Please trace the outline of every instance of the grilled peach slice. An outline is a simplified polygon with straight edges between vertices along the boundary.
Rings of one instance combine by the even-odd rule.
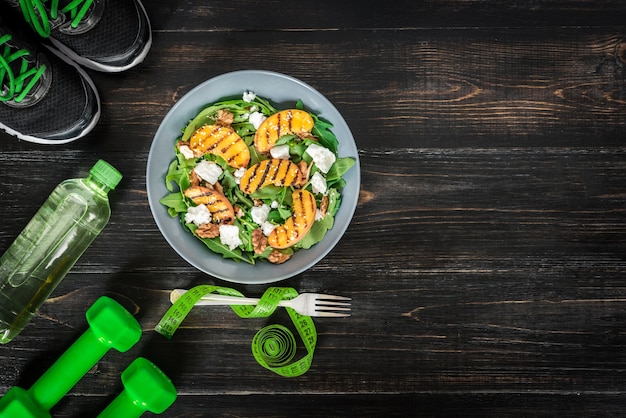
[[[305,190],[297,190],[292,194],[293,206],[293,212],[291,217],[286,220],[284,224],[275,228],[268,237],[268,244],[275,249],[283,249],[292,246],[301,240],[311,228],[315,220],[316,204],[313,194]]]
[[[214,222],[220,224],[230,224],[233,222],[235,215],[233,207],[227,198],[221,193],[215,190],[201,186],[193,186],[186,189],[183,193],[186,197],[190,198],[196,205],[202,204],[206,205],[211,215]]]
[[[245,167],[248,165],[250,158],[250,152],[243,139],[230,127],[219,125],[204,125],[195,131],[192,135],[189,142],[189,146],[193,151],[202,155],[208,153],[219,155],[227,162],[229,166],[236,168]]]
[[[289,160],[283,159],[268,159],[250,167],[244,174],[240,182],[240,189],[245,193],[250,194],[263,187],[272,184],[280,187],[285,186],[291,186],[296,184],[299,178],[300,169],[296,164]]]
[[[257,150],[261,153],[267,153],[275,144],[280,137],[290,134],[300,135],[310,133],[313,127],[314,123],[313,119],[310,114],[304,111],[296,109],[289,109],[281,111],[270,116],[262,122],[255,134],[254,143]]]

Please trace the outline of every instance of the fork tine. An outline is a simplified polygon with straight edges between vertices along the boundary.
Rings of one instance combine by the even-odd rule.
[[[322,311],[318,311],[312,316],[323,317],[348,317],[352,315],[344,313],[326,312]]]
[[[317,305],[315,308],[316,311],[350,311],[351,309],[350,307],[346,307],[330,306]]]
[[[334,300],[351,300],[351,298],[349,297],[339,296],[335,295],[317,294],[317,295],[316,299],[319,300],[327,299]]]
[[[343,302],[337,302],[320,300],[316,300],[316,306],[320,305],[337,306],[351,306],[351,303]]]

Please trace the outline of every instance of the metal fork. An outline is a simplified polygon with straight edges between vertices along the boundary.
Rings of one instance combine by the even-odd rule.
[[[295,298],[290,300],[281,300],[278,304],[278,306],[291,308],[302,315],[321,317],[345,317],[350,316],[350,302],[351,298],[340,296],[311,293],[302,293]],[[209,294],[204,296],[197,302],[195,306],[208,305],[256,305],[261,299],[230,296],[215,294]],[[187,290],[182,289],[174,289],[170,295],[170,300],[172,304],[181,297]]]

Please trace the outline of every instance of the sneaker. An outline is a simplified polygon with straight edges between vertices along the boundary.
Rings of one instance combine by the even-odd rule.
[[[106,72],[119,72],[124,71],[142,62],[150,49],[152,38],[149,20],[143,6],[139,0],[0,0],[19,12],[39,35],[48,39],[52,45],[77,63],[91,69]]]
[[[24,34],[9,26],[3,14],[0,18],[0,129],[25,141],[43,144],[60,144],[69,142],[84,136],[94,128],[100,116],[100,102],[94,84],[84,71],[61,54],[50,49],[45,49],[29,39],[29,34]]]

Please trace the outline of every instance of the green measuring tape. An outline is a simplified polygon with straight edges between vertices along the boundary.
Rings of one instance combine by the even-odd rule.
[[[285,307],[300,337],[307,352],[301,359],[294,361],[297,351],[297,344],[293,333],[287,328],[281,325],[270,325],[259,330],[252,340],[252,353],[259,364],[269,370],[284,377],[293,377],[302,375],[308,370],[312,362],[313,354],[317,341],[317,333],[311,317],[302,315],[290,308]],[[193,288],[182,295],[168,310],[156,326],[155,331],[170,339],[194,306],[205,294],[215,293],[231,296],[244,297],[241,293],[233,289],[225,287],[208,285],[201,285]],[[234,305],[230,306],[240,318],[252,318],[267,317],[274,313],[280,301],[292,299],[299,295],[294,288],[270,287],[265,292],[256,306],[242,305]]]

